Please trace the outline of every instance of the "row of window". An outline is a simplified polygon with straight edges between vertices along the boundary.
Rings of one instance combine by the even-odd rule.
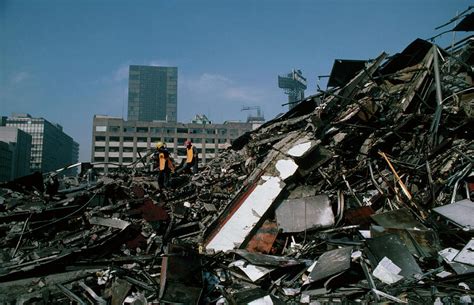
[[[225,135],[229,132],[230,136],[238,136],[238,129],[230,129],[220,128],[216,129],[212,128],[208,129],[204,128],[172,128],[150,127],[138,127],[126,126],[122,127],[118,126],[96,126],[96,132],[105,132],[108,130],[111,132],[118,132],[122,131],[125,133],[135,133],[133,132],[142,133],[151,133],[174,134],[176,133],[181,134],[212,134]]]
[[[222,149],[217,150],[213,149],[206,149],[206,154],[209,154],[222,153]],[[108,161],[106,162],[114,162],[119,163],[121,158],[117,157],[108,157]],[[133,157],[122,157],[122,162],[124,163],[128,163],[133,162]],[[105,162],[105,157],[101,156],[98,156],[94,157],[94,162]],[[178,157],[182,157],[186,156],[186,152],[183,148],[183,150],[178,150]],[[201,153],[202,155],[202,151],[198,151],[200,155]],[[201,160],[204,157],[200,156]]]
[[[223,138],[218,138],[217,140],[213,138],[191,138],[191,141],[195,143],[202,143],[213,144],[215,143],[222,144],[227,142],[227,139]],[[174,143],[174,138],[170,138],[166,137],[163,138],[155,137],[150,138],[150,143],[155,143],[159,141],[163,141],[167,143]],[[142,143],[148,143],[148,138],[144,137],[137,137],[135,142]],[[109,136],[109,142],[121,142],[120,137],[116,136]],[[95,136],[95,141],[101,142],[105,142],[107,137],[103,136]],[[188,138],[177,138],[177,145],[183,145]],[[133,137],[123,137],[123,142],[134,142]]]
[[[196,148],[199,154],[200,153],[201,154],[205,152],[207,154],[213,154],[217,152],[218,153],[223,151],[223,149],[209,148],[206,147],[205,150],[202,148]],[[177,150],[173,148],[171,148],[168,150],[172,153],[177,152],[178,156],[185,156],[186,154],[186,149],[184,148],[178,148]],[[133,153],[133,147],[122,147],[122,152],[125,153]],[[105,147],[103,146],[95,146],[94,148],[94,152],[105,152]],[[120,148],[118,147],[109,147],[109,152],[120,152]],[[136,151],[142,153],[147,151],[149,149],[142,147],[138,147],[137,146]]]

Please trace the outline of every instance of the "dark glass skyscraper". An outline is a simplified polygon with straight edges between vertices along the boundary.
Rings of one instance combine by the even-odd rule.
[[[167,67],[149,66],[131,65],[129,69],[128,114],[128,120],[141,121],[158,121],[177,122],[177,67]]]
[[[78,152],[79,144],[74,141],[71,137],[64,132],[61,125],[52,123],[43,118],[34,118],[27,114],[14,114],[6,120],[6,126],[16,127],[31,135],[32,139],[31,150],[30,172],[38,171],[44,173],[59,169],[65,166],[73,164],[78,162]]]

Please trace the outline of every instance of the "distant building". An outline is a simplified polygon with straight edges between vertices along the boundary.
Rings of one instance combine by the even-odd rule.
[[[6,119],[6,126],[16,127],[24,131],[32,136],[30,168],[30,172],[38,171],[43,173],[55,170],[78,162],[78,144],[74,142],[72,138],[64,132],[61,125],[52,123],[43,118],[34,118],[27,114],[15,114]]]
[[[252,129],[256,129],[265,123],[265,119],[260,107],[261,106],[245,106],[240,110],[244,111],[251,110],[256,110],[256,114],[249,114],[247,118],[247,123],[252,123]]]
[[[0,127],[0,143],[4,143],[2,151],[6,150],[7,146],[10,153],[10,167],[8,172],[4,163],[1,167],[2,177],[0,181],[12,180],[18,177],[24,176],[30,174],[30,163],[31,153],[32,137],[27,133],[15,127]],[[2,161],[3,163],[8,161]]]
[[[79,159],[79,150],[80,144],[74,141],[73,140],[73,144],[71,153],[72,153],[71,157],[71,161],[77,163]]]
[[[307,88],[307,81],[305,77],[303,77],[301,70],[297,69],[293,69],[293,71],[285,75],[278,76],[278,84],[279,88],[284,89],[284,93],[288,95],[288,105],[290,110],[296,106],[300,102],[304,99],[304,92]]]
[[[120,118],[105,116],[95,115],[93,121],[92,154],[92,162],[104,162],[104,164],[96,164],[97,169],[107,172],[121,165],[127,165],[139,159],[149,150],[155,149],[156,142],[161,141],[165,143],[177,164],[186,157],[184,142],[189,139],[198,150],[200,163],[203,164],[209,161],[230,145],[232,141],[246,132],[252,130],[252,123],[228,122],[221,124],[212,124],[204,115],[196,116],[192,123],[160,122],[126,121]]]
[[[177,67],[164,67],[152,66],[130,65],[129,70],[128,109],[128,121],[156,121],[177,122]]]
[[[9,181],[11,180],[13,163],[12,160],[13,156],[13,152],[10,148],[10,146],[8,143],[0,141],[0,182],[4,182]]]
[[[212,122],[208,119],[206,115],[202,114],[197,114],[193,120],[192,121],[193,124],[202,124],[200,125],[207,124],[212,124]]]

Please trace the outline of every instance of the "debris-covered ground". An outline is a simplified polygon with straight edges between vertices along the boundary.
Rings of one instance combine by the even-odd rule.
[[[474,103],[472,40],[467,39],[447,51],[419,38],[399,54],[389,57],[384,53],[368,63],[355,75],[341,75],[349,80],[337,87],[308,98],[284,115],[237,139],[230,148],[194,175],[173,177],[171,189],[158,190],[155,176],[144,169],[129,169],[93,179],[87,174],[78,180],[58,181],[53,175],[44,181],[41,175],[34,175],[3,185],[0,191],[0,303],[11,304],[153,304],[166,303],[199,304],[319,304],[352,303],[463,304],[472,303],[474,283],[474,205],[470,199],[474,189],[473,160],[473,125]]]

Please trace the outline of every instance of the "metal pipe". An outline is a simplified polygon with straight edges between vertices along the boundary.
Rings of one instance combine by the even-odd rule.
[[[85,284],[83,280],[82,280],[78,282],[80,287],[81,287],[96,301],[98,305],[106,305],[107,303],[107,301],[106,301],[95,293],[95,291]]]
[[[63,285],[61,284],[56,284],[56,287],[58,287],[60,291],[70,299],[78,304],[83,305],[87,305],[87,303],[85,302],[78,296],[70,290]]]
[[[362,208],[363,204],[362,203],[356,195],[355,193],[351,187],[344,174],[342,174],[342,177],[346,185],[350,192],[356,200],[360,207],[361,206]]]
[[[376,181],[374,176],[373,171],[371,164],[371,162],[368,162],[369,170],[372,182],[374,186],[381,195],[384,195],[384,193]]]
[[[431,128],[431,130],[434,142],[436,143],[436,135],[438,131],[439,123],[441,116],[443,98],[442,97],[441,83],[439,69],[438,49],[436,45],[433,45],[432,49],[433,55],[433,60],[434,58],[433,64],[435,83],[437,106],[434,116],[434,119]]]

